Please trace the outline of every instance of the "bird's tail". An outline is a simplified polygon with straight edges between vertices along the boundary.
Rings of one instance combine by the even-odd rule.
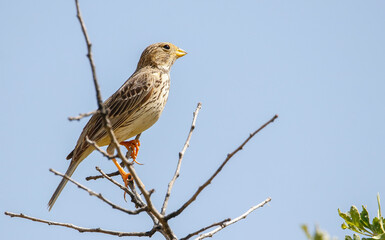
[[[54,204],[68,181],[69,180],[63,177],[60,183],[49,201],[48,205],[49,211],[51,210]],[[77,160],[78,161],[71,161],[70,165],[67,170],[66,172],[66,176],[71,177],[74,172],[81,161]]]

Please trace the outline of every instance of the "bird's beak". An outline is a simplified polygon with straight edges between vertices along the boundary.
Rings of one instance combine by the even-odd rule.
[[[179,58],[187,54],[188,53],[183,50],[179,48],[176,50],[176,54],[177,58]]]

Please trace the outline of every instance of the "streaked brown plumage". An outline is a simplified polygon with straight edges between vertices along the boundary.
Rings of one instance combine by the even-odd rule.
[[[106,107],[110,121],[118,142],[121,142],[134,136],[144,131],[153,125],[159,118],[167,101],[170,84],[169,72],[171,67],[177,58],[184,56],[186,52],[172,44],[167,42],[153,44],[147,47],[143,52],[138,63],[136,70],[128,80],[109,98],[104,103]],[[89,145],[86,140],[86,135],[91,140],[96,142],[100,146],[109,145],[106,151],[113,155],[114,149],[110,144],[110,139],[103,126],[102,118],[99,113],[95,113],[91,118],[84,128],[73,151],[67,157],[67,159],[72,159],[70,165],[67,170],[66,175],[71,176],[81,161],[94,151],[93,146]],[[67,180],[63,178],[50,200],[48,205],[50,211],[67,182]]]

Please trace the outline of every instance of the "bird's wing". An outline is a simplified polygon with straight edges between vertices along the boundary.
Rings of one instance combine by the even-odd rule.
[[[124,122],[126,120],[149,99],[153,90],[154,84],[157,79],[159,74],[153,71],[148,71],[144,70],[135,72],[109,99],[104,102],[113,130],[119,128]],[[73,157],[74,160],[79,157],[86,150],[89,145],[86,141],[86,135],[91,140],[96,142],[107,136],[107,134],[103,126],[103,121],[100,113],[96,113],[91,118],[84,128],[76,146],[73,152],[66,159]]]

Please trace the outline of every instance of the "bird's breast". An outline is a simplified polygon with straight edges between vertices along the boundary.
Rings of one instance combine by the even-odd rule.
[[[160,74],[160,72],[154,85],[154,88],[150,97],[136,112],[132,114],[130,118],[124,123],[122,127],[116,130],[116,134],[118,135],[119,141],[122,141],[132,137],[146,130],[152,126],[159,118],[166,104],[168,98],[170,86],[170,79],[168,74]]]

